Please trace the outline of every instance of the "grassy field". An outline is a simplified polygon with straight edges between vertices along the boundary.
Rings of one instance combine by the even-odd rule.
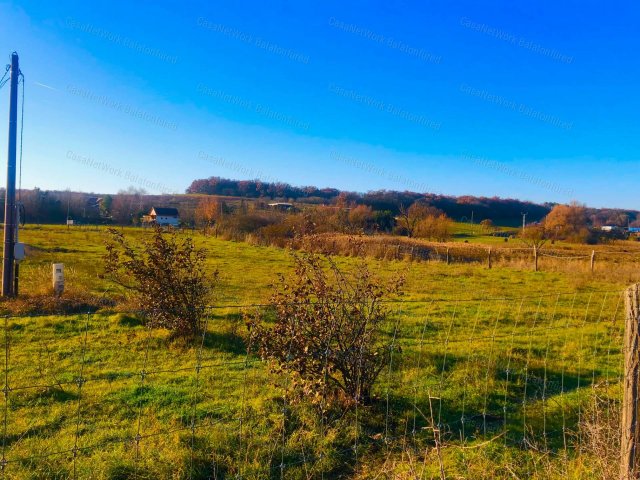
[[[282,394],[289,381],[246,352],[242,315],[266,299],[276,274],[291,269],[290,254],[285,250],[213,239],[195,233],[197,242],[208,250],[208,269],[220,271],[221,281],[203,339],[191,342],[170,341],[166,331],[146,329],[135,316],[109,307],[90,315],[10,317],[5,324],[7,360],[2,364],[10,391],[2,408],[6,415],[3,445],[6,478],[390,478],[440,478],[441,464],[447,478],[605,478],[611,473],[607,443],[615,454],[615,431],[604,427],[617,420],[621,361],[622,291],[628,279],[603,270],[602,274],[554,271],[533,272],[524,268],[489,268],[473,264],[368,260],[373,270],[383,277],[403,273],[407,280],[403,299],[389,305],[392,314],[386,332],[397,348],[377,384],[374,404],[336,416],[331,411],[322,416],[304,404],[290,404]],[[105,229],[42,226],[23,229],[20,239],[31,246],[29,258],[21,265],[21,292],[44,293],[49,287],[51,262],[65,263],[68,293],[87,292],[116,298],[123,293],[100,277]],[[149,234],[148,230],[124,229],[132,240]],[[347,270],[359,260],[341,256],[336,261]]]
[[[460,296],[465,297],[545,294],[558,291],[571,292],[578,288],[591,289],[623,288],[630,281],[617,275],[590,275],[584,267],[579,274],[561,275],[544,271],[534,275],[529,272],[530,264],[524,265],[522,269],[514,268],[488,270],[482,266],[459,264],[445,265],[440,262],[412,263],[401,261],[372,261],[372,267],[382,276],[404,272],[407,277],[406,293],[409,298],[429,300],[432,296],[452,298]],[[67,229],[63,226],[31,226],[21,231],[21,240],[30,246],[28,258],[21,264],[22,290],[41,292],[50,289],[51,262],[65,263],[67,284],[69,289],[87,289],[96,294],[115,293],[113,285],[100,278],[107,229],[103,227],[83,227]],[[227,303],[252,303],[264,300],[278,272],[287,272],[290,267],[290,256],[287,251],[279,248],[255,246],[242,242],[223,241],[209,236],[205,237],[197,232],[185,231],[184,235],[193,235],[198,245],[206,248],[211,271],[219,270],[222,280],[219,291],[220,299]],[[122,228],[127,236],[135,240],[150,234],[149,230],[137,228]],[[347,266],[356,260],[349,258],[338,258],[338,262]],[[608,274],[608,269],[603,265],[601,273]]]

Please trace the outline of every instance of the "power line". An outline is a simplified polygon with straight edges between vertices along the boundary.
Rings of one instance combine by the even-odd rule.
[[[25,92],[25,79],[21,70],[19,74],[22,81],[22,88],[21,111],[20,141],[19,160],[19,172],[18,195],[18,202],[21,198],[21,194],[22,186],[21,188],[22,175],[23,153],[23,142],[24,120],[24,114]]]
[[[6,78],[11,67],[9,66],[11,65],[7,65],[6,68],[5,72],[3,76],[0,80],[0,89],[8,82],[9,78]]]

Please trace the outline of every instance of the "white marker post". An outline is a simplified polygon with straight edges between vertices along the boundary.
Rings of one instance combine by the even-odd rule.
[[[64,265],[61,263],[55,263],[52,265],[53,269],[52,274],[54,295],[61,296],[64,291]]]

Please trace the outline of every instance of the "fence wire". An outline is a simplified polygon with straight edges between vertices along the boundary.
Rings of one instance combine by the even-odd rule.
[[[491,478],[502,478],[499,471],[546,479],[552,470],[560,476],[574,473],[581,455],[603,462],[615,448],[621,394],[623,314],[622,292],[589,291],[511,298],[438,299],[387,303],[389,317],[384,334],[390,349],[389,361],[379,376],[370,403],[357,396],[351,406],[339,411],[328,407],[324,389],[315,403],[291,394],[297,377],[275,369],[247,349],[243,315],[248,311],[269,312],[266,305],[241,305],[210,307],[200,337],[191,341],[171,340],[165,332],[148,327],[138,315],[98,313],[84,315],[4,317],[4,385],[1,470],[3,478],[325,478],[394,476],[398,478],[482,478],[489,461],[497,471]],[[521,465],[506,462],[515,454],[524,455]],[[595,449],[608,443],[610,452]],[[325,367],[331,352],[323,353]]]

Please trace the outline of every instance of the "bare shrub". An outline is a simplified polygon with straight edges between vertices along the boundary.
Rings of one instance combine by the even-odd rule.
[[[223,238],[233,240],[244,240],[247,235],[253,233],[266,226],[276,224],[281,221],[281,215],[275,212],[264,212],[254,211],[245,213],[241,211],[234,214],[226,216],[218,222],[219,227],[223,234]]]
[[[251,341],[263,359],[272,361],[276,371],[285,371],[294,374],[292,391],[319,405],[337,401],[341,404],[368,403],[371,399],[372,389],[380,372],[387,363],[391,352],[390,340],[386,338],[383,329],[390,315],[383,301],[388,297],[399,293],[403,280],[399,278],[385,285],[372,276],[365,262],[361,262],[352,274],[345,273],[328,257],[306,253],[294,255],[294,272],[287,278],[281,276],[269,303],[275,322],[270,326],[264,317],[251,318],[249,324]]]
[[[136,249],[124,238],[123,234],[114,229],[109,229],[109,239],[106,245],[107,252],[104,257],[106,277],[124,287],[131,295],[137,309],[145,314],[154,327],[168,328],[174,336],[185,337],[195,334],[201,329],[201,322],[217,276],[217,271],[213,275],[213,279],[208,279],[204,269],[205,255],[204,250],[196,248],[191,237],[179,238],[174,231],[165,231],[156,226],[152,236],[143,242],[140,249]]]

